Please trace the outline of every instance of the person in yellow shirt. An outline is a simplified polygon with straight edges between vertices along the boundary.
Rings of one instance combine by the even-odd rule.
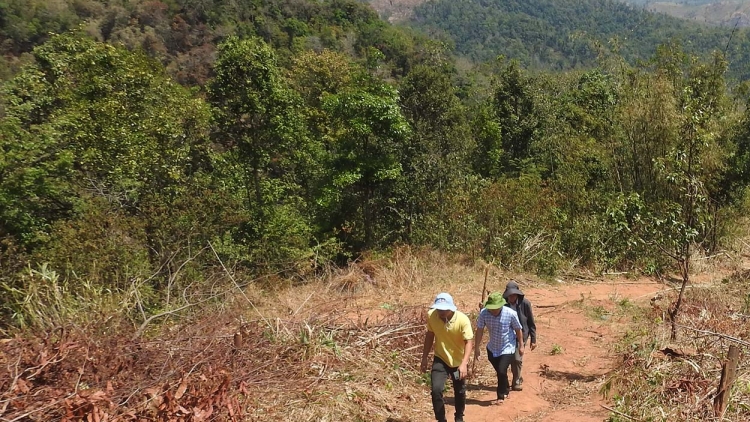
[[[451,377],[455,396],[455,422],[462,422],[466,403],[466,377],[468,373],[468,364],[473,348],[474,337],[471,322],[467,315],[457,310],[451,295],[447,293],[439,293],[428,312],[427,327],[420,368],[422,372],[426,372],[428,368],[428,356],[434,345],[434,357],[431,369],[431,391],[433,409],[437,422],[447,422],[443,393],[446,380]]]

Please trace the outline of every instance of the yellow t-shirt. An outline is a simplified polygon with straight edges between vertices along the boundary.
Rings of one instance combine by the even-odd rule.
[[[445,362],[449,366],[453,368],[460,366],[463,359],[466,343],[466,341],[473,339],[474,335],[470,319],[463,313],[459,311],[455,311],[453,316],[449,322],[445,323],[434,309],[430,309],[428,313],[427,330],[435,334],[435,355]]]

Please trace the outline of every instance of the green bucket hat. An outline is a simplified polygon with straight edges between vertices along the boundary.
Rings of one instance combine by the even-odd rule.
[[[492,292],[488,297],[484,305],[484,308],[489,310],[498,309],[502,308],[505,305],[506,301],[503,297],[503,294],[500,292]]]

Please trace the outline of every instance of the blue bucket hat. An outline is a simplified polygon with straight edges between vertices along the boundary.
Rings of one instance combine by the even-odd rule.
[[[455,306],[454,301],[451,295],[447,293],[439,293],[436,297],[430,309],[456,311],[457,307]]]

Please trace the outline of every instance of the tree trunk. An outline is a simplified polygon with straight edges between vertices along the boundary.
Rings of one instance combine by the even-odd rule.
[[[689,282],[690,249],[688,245],[687,247],[685,253],[679,263],[682,277],[682,282],[679,294],[676,302],[669,314],[671,323],[671,341],[677,341],[677,321],[676,319],[681,306],[685,290]]]
[[[731,389],[736,377],[736,370],[739,362],[740,354],[739,348],[735,345],[731,345],[729,348],[727,359],[722,366],[722,371],[720,381],[714,401],[714,409],[715,415],[718,420],[722,420],[727,407],[729,403]]]

